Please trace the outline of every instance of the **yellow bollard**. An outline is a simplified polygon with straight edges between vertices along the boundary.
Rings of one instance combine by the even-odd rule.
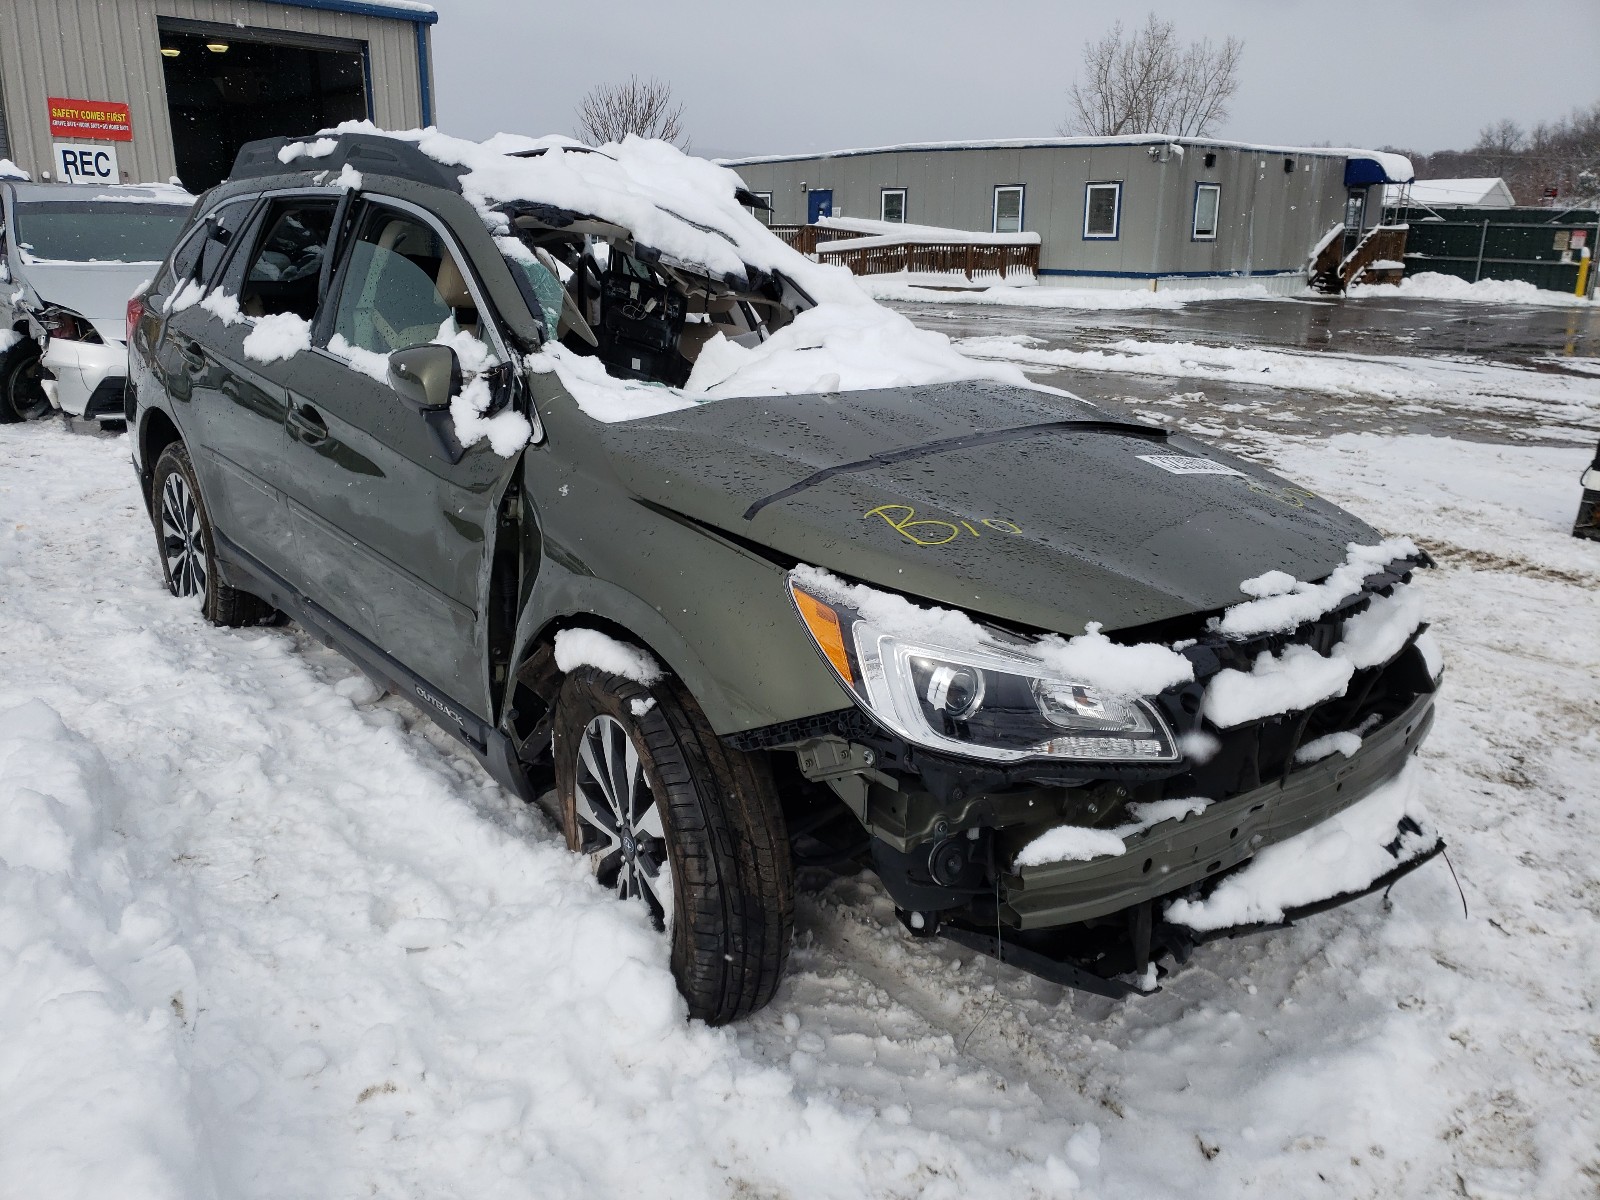
[[[1586,295],[1588,278],[1592,261],[1592,254],[1588,247],[1584,247],[1581,252],[1581,256],[1575,290],[1575,295],[1582,297]]]

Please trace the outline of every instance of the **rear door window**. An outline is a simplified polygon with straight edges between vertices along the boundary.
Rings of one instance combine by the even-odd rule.
[[[310,323],[316,315],[321,277],[338,200],[313,198],[288,198],[274,201],[260,226],[263,232],[251,254],[240,287],[239,296],[242,314],[253,317],[291,313]]]
[[[159,277],[157,286],[152,290],[158,294],[166,294],[192,278],[204,285],[209,284],[226,254],[228,247],[237,236],[253,206],[253,197],[222,204],[194,225],[174,252],[167,268]]]

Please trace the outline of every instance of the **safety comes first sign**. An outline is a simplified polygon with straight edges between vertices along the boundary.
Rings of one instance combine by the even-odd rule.
[[[133,137],[128,103],[48,97],[50,131],[52,137],[67,137],[109,141],[131,141]]]

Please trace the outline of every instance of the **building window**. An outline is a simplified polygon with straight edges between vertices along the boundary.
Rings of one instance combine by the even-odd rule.
[[[1086,184],[1084,230],[1083,235],[1084,239],[1116,239],[1119,235],[1121,182],[1103,182]]]
[[[994,188],[992,228],[995,233],[1014,233],[1022,231],[1024,214],[1024,187],[1020,185],[1003,185]]]
[[[754,192],[753,195],[764,203],[765,207],[746,206],[748,211],[764,224],[771,226],[772,220],[772,192]]]
[[[905,223],[906,188],[884,188],[881,193],[880,217],[883,222]]]
[[[1215,240],[1217,236],[1218,220],[1220,201],[1220,185],[1199,182],[1196,186],[1192,230],[1192,240]]]

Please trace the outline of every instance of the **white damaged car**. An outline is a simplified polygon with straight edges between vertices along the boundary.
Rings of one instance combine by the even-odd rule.
[[[182,229],[194,198],[177,186],[100,187],[37,183],[0,178],[0,424],[33,419],[58,411],[113,427],[124,419],[124,390],[127,373],[126,328],[128,298],[152,276]]]

